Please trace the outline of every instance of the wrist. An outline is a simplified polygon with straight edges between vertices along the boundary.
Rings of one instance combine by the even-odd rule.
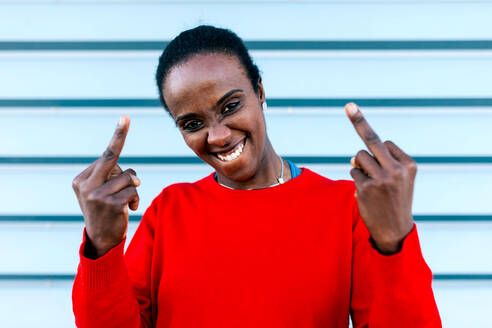
[[[101,248],[95,247],[92,242],[88,239],[87,238],[85,245],[84,252],[84,256],[90,259],[96,259],[101,257],[106,254],[109,249],[108,250]]]
[[[90,259],[95,259],[99,258],[103,256],[112,248],[118,244],[118,243],[112,244],[114,243],[100,242],[99,240],[99,242],[91,238],[86,231],[86,239],[84,251],[84,256]]]
[[[371,237],[370,236],[370,241],[373,247],[374,248],[380,253],[384,255],[392,255],[397,253],[401,251],[403,243],[403,239],[397,242],[377,242]]]
[[[382,234],[379,238],[374,238],[373,234],[370,237],[370,241],[373,247],[380,253],[384,255],[390,255],[395,254],[401,251],[405,239],[410,233],[413,229],[414,225],[413,219],[408,229],[405,230],[405,232],[396,236],[394,234],[386,233]]]

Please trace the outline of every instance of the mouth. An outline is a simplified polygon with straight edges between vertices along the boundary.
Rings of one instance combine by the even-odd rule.
[[[241,154],[244,148],[246,142],[246,138],[245,138],[239,142],[234,148],[226,152],[217,153],[215,154],[217,158],[224,162],[229,162],[234,160],[238,158]]]

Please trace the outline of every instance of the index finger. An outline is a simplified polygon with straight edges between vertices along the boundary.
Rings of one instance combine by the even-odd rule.
[[[93,171],[92,172],[91,178],[96,179],[98,183],[104,182],[106,178],[112,169],[116,166],[121,152],[123,148],[127,133],[129,129],[130,119],[127,115],[123,115],[120,119],[110,142],[108,146],[101,157],[98,159]]]
[[[349,103],[345,105],[345,110],[347,115],[351,121],[355,129],[365,144],[374,156],[379,162],[383,166],[384,166],[393,160],[387,148],[381,141],[379,137],[369,124],[360,110],[358,106],[354,103]]]

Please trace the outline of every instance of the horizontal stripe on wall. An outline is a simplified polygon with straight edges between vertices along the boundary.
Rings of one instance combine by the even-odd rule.
[[[2,248],[10,251],[0,253],[0,274],[74,274],[79,261],[78,252],[83,234],[84,221],[64,222],[5,221],[0,223],[0,241]],[[490,252],[492,248],[492,221],[486,222],[417,222],[420,243],[424,257],[434,274],[492,274],[492,258]],[[139,222],[133,221],[128,223],[127,246],[138,228]],[[79,210],[70,213],[77,217],[81,214]],[[34,215],[45,214],[41,212],[30,214]],[[492,216],[492,211],[487,212]],[[136,215],[142,213],[130,213]],[[468,215],[474,214],[469,211]]]
[[[0,139],[2,143],[0,157],[85,157],[98,157],[105,150],[121,114],[128,114],[131,118],[130,132],[122,156],[126,157],[179,156],[197,157],[186,144],[171,118],[162,108],[148,109],[143,108],[113,109],[96,108],[75,110],[71,109],[15,109],[0,111]],[[382,140],[391,139],[409,154],[423,156],[492,156],[492,152],[486,140],[492,140],[492,107],[476,109],[471,108],[453,109],[427,109],[411,107],[407,109],[374,107],[365,111],[368,120]],[[294,108],[290,111],[284,108],[268,110],[265,115],[269,137],[276,151],[283,156],[354,156],[364,145],[345,114],[343,107],[329,109]],[[160,140],[157,144],[150,140]]]
[[[310,41],[295,40],[285,41],[263,40],[265,41],[244,41],[249,50],[357,50],[488,50],[492,49],[492,40],[468,40],[464,41],[452,40],[418,41],[318,41],[314,40]],[[91,41],[85,42],[73,41],[63,41],[59,42],[53,41],[38,42],[20,41],[10,41],[8,42],[0,42],[0,51],[138,51],[163,50],[169,43],[169,41]]]
[[[83,215],[0,215],[0,222],[83,222]],[[414,220],[418,222],[492,222],[492,215],[414,215]],[[141,215],[130,215],[128,219],[132,222],[139,222],[141,219]]]
[[[490,185],[492,185],[492,164],[474,164],[470,165],[460,164],[421,164],[419,168],[418,176],[415,186],[413,209],[415,214],[450,214],[475,215],[492,214],[492,202],[490,202]],[[42,214],[53,215],[81,215],[80,208],[72,189],[72,179],[88,166],[87,164],[79,165],[0,165],[0,181],[2,181],[2,206],[0,214],[11,215],[38,215]],[[135,214],[141,215],[151,202],[165,187],[176,183],[197,181],[211,174],[213,169],[204,163],[195,165],[120,165],[125,169],[129,167],[134,168],[143,184],[139,189],[140,207]],[[332,180],[351,180],[349,162],[343,164],[325,165],[327,164],[300,165]]]
[[[73,280],[75,277],[75,275],[69,274],[0,274],[0,280]],[[434,280],[459,280],[463,281],[486,280],[492,280],[492,274],[434,274],[433,277]]]
[[[477,56],[466,51],[442,52],[386,52],[371,53],[367,52],[352,53],[344,52],[332,54],[321,52],[315,56],[300,56],[293,52],[272,52],[267,55],[257,57],[256,62],[261,70],[268,101],[283,98],[315,101],[314,105],[324,105],[316,99],[340,100],[357,98],[374,100],[383,99],[441,99],[456,98],[461,99],[492,98],[492,90],[488,87],[492,73],[492,50]],[[157,102],[158,96],[154,78],[158,54],[154,53],[143,56],[132,54],[111,53],[86,55],[80,53],[76,54],[52,53],[43,56],[40,52],[20,54],[17,52],[0,57],[0,99],[43,100],[76,100],[149,99]]]
[[[25,165],[40,164],[44,165],[63,164],[71,165],[74,164],[90,164],[99,158],[97,157],[0,157],[0,165],[19,164]],[[492,156],[414,156],[412,157],[418,164],[492,164]],[[172,164],[184,165],[189,164],[204,164],[202,160],[197,157],[185,156],[168,156],[164,157],[122,157],[118,160],[120,164],[129,164],[133,165],[140,164],[165,164],[163,165]],[[351,156],[283,156],[284,159],[297,163],[306,164],[346,164],[350,162]]]
[[[342,107],[349,102],[356,102],[359,106],[370,107],[492,107],[492,98],[381,98],[379,99],[371,98],[274,98],[268,98],[268,107]],[[129,99],[0,99],[0,107],[73,107],[77,108],[84,107],[162,107],[158,99],[137,98]]]

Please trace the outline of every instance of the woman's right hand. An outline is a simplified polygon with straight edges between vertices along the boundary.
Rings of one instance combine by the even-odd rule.
[[[111,140],[103,155],[82,172],[73,180],[72,185],[83,213],[88,241],[85,252],[86,257],[97,258],[103,255],[123,240],[126,235],[129,217],[128,208],[135,211],[138,207],[139,198],[136,188],[140,183],[134,170],[130,169],[123,171],[117,164],[122,149],[129,129],[130,120],[128,116],[122,116]]]

